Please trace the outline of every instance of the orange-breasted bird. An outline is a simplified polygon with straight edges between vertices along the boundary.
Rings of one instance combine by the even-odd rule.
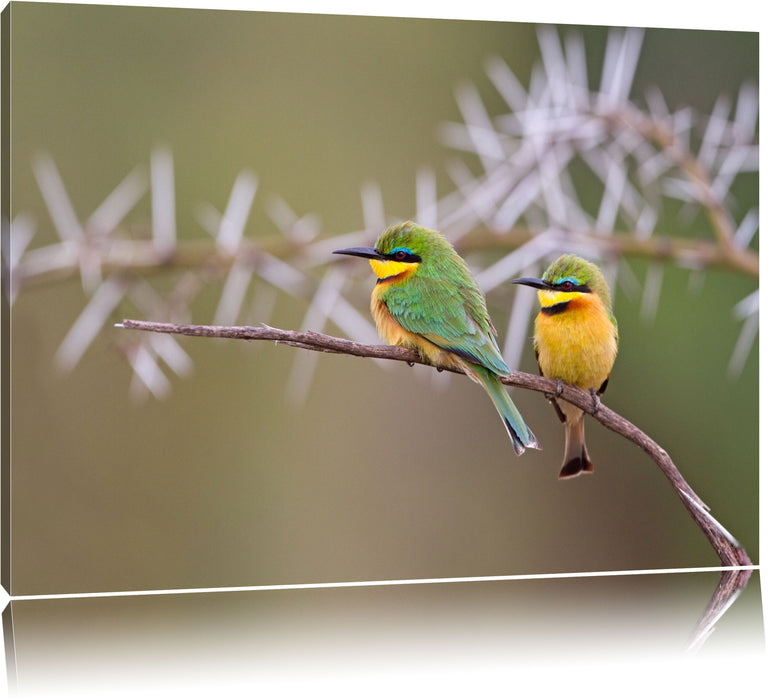
[[[388,227],[379,237],[374,247],[359,247],[332,251],[336,253],[368,258],[377,278],[370,306],[379,334],[387,343],[414,349],[439,368],[457,368],[484,387],[500,414],[516,455],[522,454],[527,447],[540,448],[538,442],[522,418],[499,378],[510,374],[510,370],[502,357],[496,341],[496,332],[488,314],[484,298],[464,261],[440,233],[422,227],[412,222],[406,222]]]
[[[541,278],[519,278],[512,282],[537,288],[540,310],[535,320],[534,347],[540,372],[544,376],[577,386],[590,392],[597,401],[606,388],[618,349],[618,330],[616,320],[612,313],[610,292],[601,270],[595,265],[575,255],[566,254],[561,256],[550,265]],[[561,399],[549,397],[565,427],[565,450],[559,478],[563,479],[594,471],[585,443],[583,410]]]

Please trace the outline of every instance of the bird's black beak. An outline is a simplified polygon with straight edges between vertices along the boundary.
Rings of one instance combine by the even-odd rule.
[[[340,249],[331,252],[334,254],[341,254],[380,260],[385,259],[385,256],[376,249],[368,247],[352,247],[354,248]]]
[[[520,284],[532,287],[539,289],[550,290],[554,288],[547,283],[540,279],[536,278],[520,278],[518,279],[511,280],[511,283],[516,284]]]

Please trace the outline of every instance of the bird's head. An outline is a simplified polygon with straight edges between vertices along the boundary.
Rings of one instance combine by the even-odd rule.
[[[531,278],[519,278],[511,282],[537,288],[540,302],[543,307],[548,307],[569,302],[584,295],[594,294],[599,297],[607,311],[611,309],[611,302],[609,289],[602,272],[596,265],[578,256],[571,254],[564,254],[555,260],[547,269],[541,279]]]
[[[363,257],[368,259],[379,281],[385,281],[408,277],[416,273],[425,260],[438,258],[442,250],[452,249],[448,242],[438,233],[422,227],[412,222],[406,222],[388,227],[379,237],[374,247],[359,247],[336,250],[332,253]]]

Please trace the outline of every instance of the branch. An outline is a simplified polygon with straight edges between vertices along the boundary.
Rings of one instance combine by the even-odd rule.
[[[694,492],[678,470],[665,450],[641,430],[621,416],[602,404],[596,411],[595,403],[590,394],[574,386],[564,385],[560,393],[556,392],[557,386],[554,380],[518,371],[501,380],[507,385],[558,396],[584,410],[606,427],[639,446],[661,469],[689,513],[714,548],[723,567],[751,567],[752,563],[745,551],[725,528],[712,517],[708,508]],[[161,333],[217,338],[253,340],[265,340],[319,352],[343,354],[359,357],[385,359],[434,366],[415,351],[398,346],[368,345],[311,331],[301,332],[285,330],[270,327],[186,325],[129,320],[125,320],[117,327]],[[459,370],[448,370],[461,374]],[[743,585],[748,577],[743,577]]]
[[[735,227],[726,209],[715,194],[707,173],[703,166],[684,148],[668,125],[648,117],[635,109],[619,106],[612,111],[601,115],[606,119],[620,123],[639,132],[643,137],[656,143],[674,162],[687,176],[689,181],[695,185],[698,193],[698,200],[706,209],[708,218],[719,244],[725,255],[735,258],[739,252],[734,245]]]
[[[704,611],[698,621],[691,635],[688,651],[695,651],[701,647],[713,631],[716,623],[735,601],[746,585],[751,575],[751,569],[728,569],[723,571],[720,579]]]
[[[595,246],[605,258],[632,256],[662,262],[670,262],[695,268],[717,268],[759,279],[759,255],[754,251],[744,248],[728,248],[709,240],[701,238],[684,238],[676,236],[657,235],[641,238],[625,232],[603,232],[592,229],[588,231],[568,231],[569,240]],[[460,253],[503,249],[510,252],[530,241],[539,231],[517,227],[502,233],[481,226],[462,236],[455,246]]]
[[[171,250],[160,250],[153,240],[125,240],[104,248],[97,246],[92,252],[105,275],[123,274],[141,277],[174,269],[229,269],[238,259],[246,263],[258,262],[267,254],[283,259],[305,254],[304,246],[283,236],[263,235],[259,238],[245,238],[236,251],[222,250],[213,240],[187,240],[180,242]],[[603,257],[635,256],[660,261],[668,261],[697,268],[718,268],[759,279],[759,254],[748,249],[732,247],[708,240],[656,234],[642,239],[623,231],[602,232],[591,229],[568,231],[569,239],[597,247]],[[22,288],[56,282],[78,275],[82,249],[74,245],[57,244],[28,251],[14,269],[15,280]],[[461,253],[504,250],[511,251],[530,241],[542,231],[526,226],[517,226],[499,233],[481,225],[463,235],[455,246]]]

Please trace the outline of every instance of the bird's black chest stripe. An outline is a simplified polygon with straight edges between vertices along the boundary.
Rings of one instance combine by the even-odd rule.
[[[557,314],[562,312],[566,310],[570,303],[570,301],[565,301],[546,307],[541,307],[541,313],[545,314],[549,316]]]
[[[383,284],[383,283],[397,280],[403,277],[407,274],[407,271],[403,271],[386,277],[376,279],[376,285]]]

